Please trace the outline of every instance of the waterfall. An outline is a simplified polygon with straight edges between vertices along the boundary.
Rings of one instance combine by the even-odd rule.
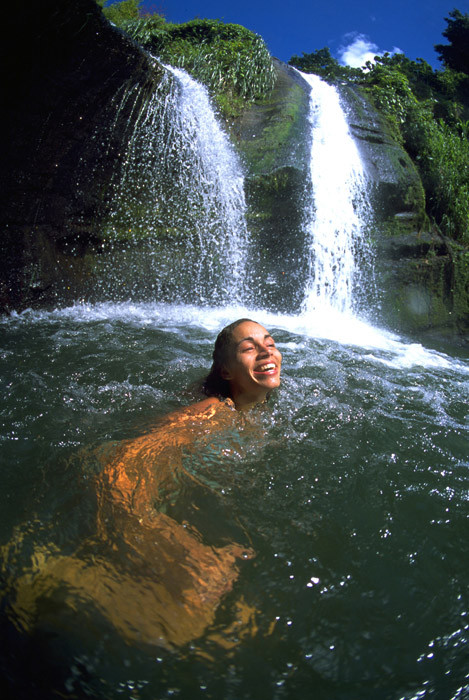
[[[147,269],[147,276],[160,281],[159,296],[166,296],[167,300],[190,300],[199,303],[217,303],[238,302],[243,298],[245,281],[244,267],[248,238],[245,216],[244,177],[240,161],[215,115],[206,88],[180,69],[165,65],[166,75],[148,95],[143,95],[141,86],[134,86],[118,97],[119,103],[115,109],[118,118],[121,113],[129,114],[125,152],[120,154],[121,167],[115,174],[111,183],[107,224],[108,237],[114,241],[131,236],[132,241],[151,241],[144,255],[134,266]],[[136,296],[142,288],[142,277],[137,271],[134,275]]]
[[[125,87],[114,101],[115,118],[110,130],[111,134],[126,124],[125,148],[120,154],[120,166],[113,174],[107,197],[108,207],[105,234],[110,241],[123,243],[113,249],[100,291],[118,271],[118,293],[107,296],[143,301],[155,299],[218,306],[256,304],[248,278],[247,261],[254,258],[247,229],[243,169],[239,158],[214,113],[206,88],[180,69],[165,65],[165,75],[153,85]],[[357,298],[362,286],[361,271],[369,257],[364,237],[367,211],[365,173],[356,145],[351,136],[337,90],[314,75],[300,73],[311,89],[309,115],[311,151],[308,191],[304,209],[305,275],[302,315],[330,315],[331,311],[349,314],[357,311]]]
[[[197,198],[201,201],[203,214],[197,225],[203,265],[212,267],[212,273],[220,273],[223,282],[222,295],[225,300],[238,301],[244,296],[244,268],[248,238],[246,223],[246,207],[244,195],[244,177],[239,159],[214,114],[206,88],[192,78],[184,70],[167,67],[178,81],[178,99],[174,115],[176,127],[181,135],[185,152],[192,156],[192,166],[188,186],[194,188]],[[219,271],[214,269],[214,259],[218,260]]]
[[[312,196],[307,203],[305,213],[306,242],[309,268],[302,311],[306,314],[339,312],[345,314],[355,311],[355,297],[360,284],[360,259],[367,259],[367,249],[363,234],[367,216],[365,171],[358,151],[350,132],[337,89],[323,81],[316,75],[300,73],[311,88],[309,120],[311,127],[311,148],[310,171]]]

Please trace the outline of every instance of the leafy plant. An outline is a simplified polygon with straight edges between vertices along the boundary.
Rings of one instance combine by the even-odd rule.
[[[198,80],[206,85],[218,104],[225,117],[235,116],[246,102],[262,98],[270,92],[274,85],[276,77],[272,59],[262,38],[240,25],[224,23],[218,20],[196,19],[183,24],[167,23],[163,17],[159,14],[126,16],[122,15],[114,15],[114,20],[128,35],[162,61],[184,69]],[[124,0],[120,3],[116,3],[108,9],[127,3],[139,6],[138,0]]]
[[[446,234],[469,245],[469,155],[468,122],[459,122],[457,129],[452,128],[441,119],[436,121],[428,114],[410,118],[406,130],[406,140],[414,150],[415,159],[419,166],[427,195],[429,210]]]
[[[384,114],[405,147],[418,165],[427,196],[427,209],[444,233],[462,242],[469,243],[469,151],[467,105],[459,101],[460,89],[466,78],[450,69],[435,71],[423,61],[413,62],[401,54],[378,58],[368,72],[363,74],[361,85],[380,112]]]
[[[123,0],[110,4],[110,0],[97,0],[97,2],[103,9],[103,13],[110,21],[119,26],[124,21],[131,19],[137,19],[140,15],[140,7],[142,3],[142,0]]]

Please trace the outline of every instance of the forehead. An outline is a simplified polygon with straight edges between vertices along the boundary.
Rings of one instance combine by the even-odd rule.
[[[255,339],[264,339],[265,336],[271,334],[263,326],[255,322],[245,321],[236,327],[233,332],[233,339],[235,343],[239,343],[242,339],[251,337]]]

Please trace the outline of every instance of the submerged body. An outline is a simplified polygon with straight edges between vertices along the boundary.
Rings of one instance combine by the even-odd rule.
[[[55,548],[36,550],[32,559],[32,567],[16,581],[14,599],[11,606],[22,628],[30,630],[34,627],[43,598],[65,589],[67,608],[77,611],[84,599],[128,641],[169,647],[181,645],[201,635],[214,620],[216,609],[222,597],[231,590],[238,575],[237,561],[255,556],[251,548],[233,541],[219,548],[205,542],[201,533],[189,522],[179,522],[164,512],[165,505],[175,494],[183,482],[196,484],[198,478],[183,468],[183,449],[192,449],[200,438],[232,428],[239,414],[264,401],[270,392],[279,385],[281,357],[269,333],[261,326],[249,320],[229,326],[229,342],[222,342],[223,350],[212,368],[212,379],[216,375],[230,396],[212,395],[193,405],[169,415],[147,434],[101,449],[97,455],[101,467],[95,479],[97,498],[96,535],[85,540],[73,555],[63,555]],[[8,546],[17,547],[19,538]],[[248,428],[255,431],[255,423]]]

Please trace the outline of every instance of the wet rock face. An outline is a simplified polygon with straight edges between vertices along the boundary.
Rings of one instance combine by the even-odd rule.
[[[86,273],[83,263],[83,252],[96,242],[96,227],[90,223],[99,212],[99,191],[94,187],[77,189],[76,176],[79,163],[84,156],[92,159],[92,138],[107,106],[118,88],[127,80],[148,80],[148,58],[140,49],[106,21],[94,0],[43,0],[39,3],[32,0],[26,5],[14,6],[5,13],[3,27],[5,40],[0,48],[2,65],[6,67],[6,78],[3,90],[5,103],[1,134],[3,155],[0,176],[0,188],[2,192],[1,225],[0,307],[4,309],[20,309],[32,304],[54,303],[59,299],[72,298]]]
[[[386,123],[354,86],[341,87],[350,126],[366,166],[367,175],[371,184],[371,197],[373,216],[371,235],[375,251],[375,270],[379,288],[380,306],[377,318],[400,332],[419,333],[433,330],[441,335],[466,334],[469,325],[468,286],[464,253],[455,243],[441,235],[430,223],[426,214],[425,193],[417,168],[407,153],[393,137]]]
[[[248,226],[258,251],[257,268],[260,272],[259,278],[263,280],[262,299],[284,311],[300,306],[305,272],[303,219],[304,201],[309,179],[309,164],[310,144],[308,138],[309,97],[303,80],[294,69],[274,59],[277,76],[276,84],[271,94],[261,102],[250,105],[231,127],[231,136],[246,166],[246,197],[248,208]]]
[[[269,175],[280,168],[293,167],[300,170],[308,170],[309,146],[306,138],[309,107],[309,96],[305,90],[305,83],[299,74],[291,67],[276,59],[273,59],[277,77],[276,84],[270,95],[260,102],[249,105],[231,127],[232,137],[244,157],[250,176]]]
[[[393,137],[386,124],[355,86],[341,87],[341,92],[351,130],[366,165],[366,170],[372,189],[372,202],[375,221],[380,224],[389,223],[394,231],[397,226],[408,231],[421,228],[427,224],[425,213],[425,194],[419,174],[409,155]]]

